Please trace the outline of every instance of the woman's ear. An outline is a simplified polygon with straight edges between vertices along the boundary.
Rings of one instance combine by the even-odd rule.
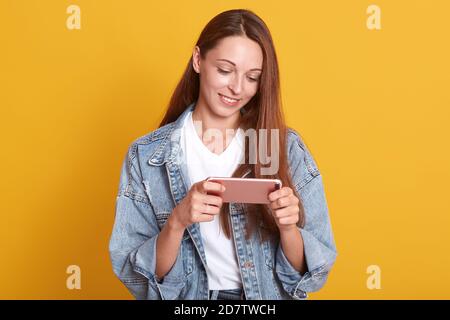
[[[192,62],[193,60],[193,68],[196,73],[200,73],[200,48],[197,46],[195,46],[193,53]]]

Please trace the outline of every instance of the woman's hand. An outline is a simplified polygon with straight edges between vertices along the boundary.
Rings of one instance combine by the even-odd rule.
[[[269,194],[269,199],[270,203],[269,207],[272,209],[272,214],[278,227],[280,231],[286,231],[291,229],[296,228],[296,225],[299,220],[299,200],[294,194],[293,190],[288,187],[284,187]]]
[[[190,225],[197,222],[206,222],[213,221],[215,216],[220,213],[220,209],[223,203],[220,194],[225,191],[225,187],[219,183],[203,180],[192,185],[188,193],[185,197],[174,209],[169,219],[179,228],[184,229]],[[206,193],[211,193],[218,194],[217,196]]]

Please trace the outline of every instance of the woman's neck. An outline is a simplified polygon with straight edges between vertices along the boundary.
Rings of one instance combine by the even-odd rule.
[[[237,112],[229,117],[220,117],[211,112],[207,106],[203,104],[197,104],[193,112],[192,116],[197,132],[197,133],[203,142],[212,152],[220,154],[230,143],[239,127],[241,116],[240,112]],[[222,144],[218,143],[214,143],[218,133],[222,139]],[[199,128],[197,120],[201,122],[201,127]]]

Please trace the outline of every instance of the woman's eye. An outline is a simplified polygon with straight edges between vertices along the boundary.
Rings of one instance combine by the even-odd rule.
[[[225,70],[220,68],[217,68],[218,72],[222,74],[228,74],[232,72],[232,71]],[[253,78],[255,77],[247,77],[251,82],[255,82],[259,81],[259,77]]]
[[[227,74],[231,72],[226,70],[225,70],[218,68],[218,72],[223,74]]]

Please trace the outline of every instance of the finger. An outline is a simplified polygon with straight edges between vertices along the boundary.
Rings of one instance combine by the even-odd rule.
[[[213,205],[219,207],[221,207],[223,202],[221,197],[220,196],[208,195],[202,195],[201,197],[201,201],[206,204]]]
[[[209,181],[204,180],[199,183],[199,188],[200,192],[205,193],[218,193],[223,192],[225,191],[225,187],[221,184],[217,182]]]
[[[272,201],[270,202],[277,200],[278,198],[287,196],[294,193],[293,192],[292,189],[288,187],[284,187],[280,189],[272,192],[269,195],[269,201]]]
[[[288,207],[280,209],[273,211],[273,216],[275,216],[277,218],[282,218],[287,217],[293,215],[298,215],[298,211],[297,208],[293,207]]]
[[[200,222],[210,222],[214,220],[215,216],[215,215],[206,214],[202,214],[198,217],[197,221]]]
[[[296,205],[298,203],[298,199],[293,195],[292,194],[287,196],[279,198],[272,202],[270,204],[271,209],[274,210],[281,208],[287,207],[292,205]]]
[[[281,225],[287,225],[296,224],[298,221],[298,216],[287,216],[289,217],[284,217],[279,219],[278,222]]]
[[[275,210],[286,207],[288,203],[288,199],[285,197],[281,197],[270,203],[270,206],[272,210]]]
[[[220,213],[220,208],[216,206],[212,205],[209,205],[204,203],[201,207],[200,213],[205,214],[216,215]]]
[[[193,204],[192,203],[192,208],[194,216],[195,215],[210,214],[214,215],[220,212],[220,208],[219,208],[215,206],[209,205],[202,202],[197,202]]]

